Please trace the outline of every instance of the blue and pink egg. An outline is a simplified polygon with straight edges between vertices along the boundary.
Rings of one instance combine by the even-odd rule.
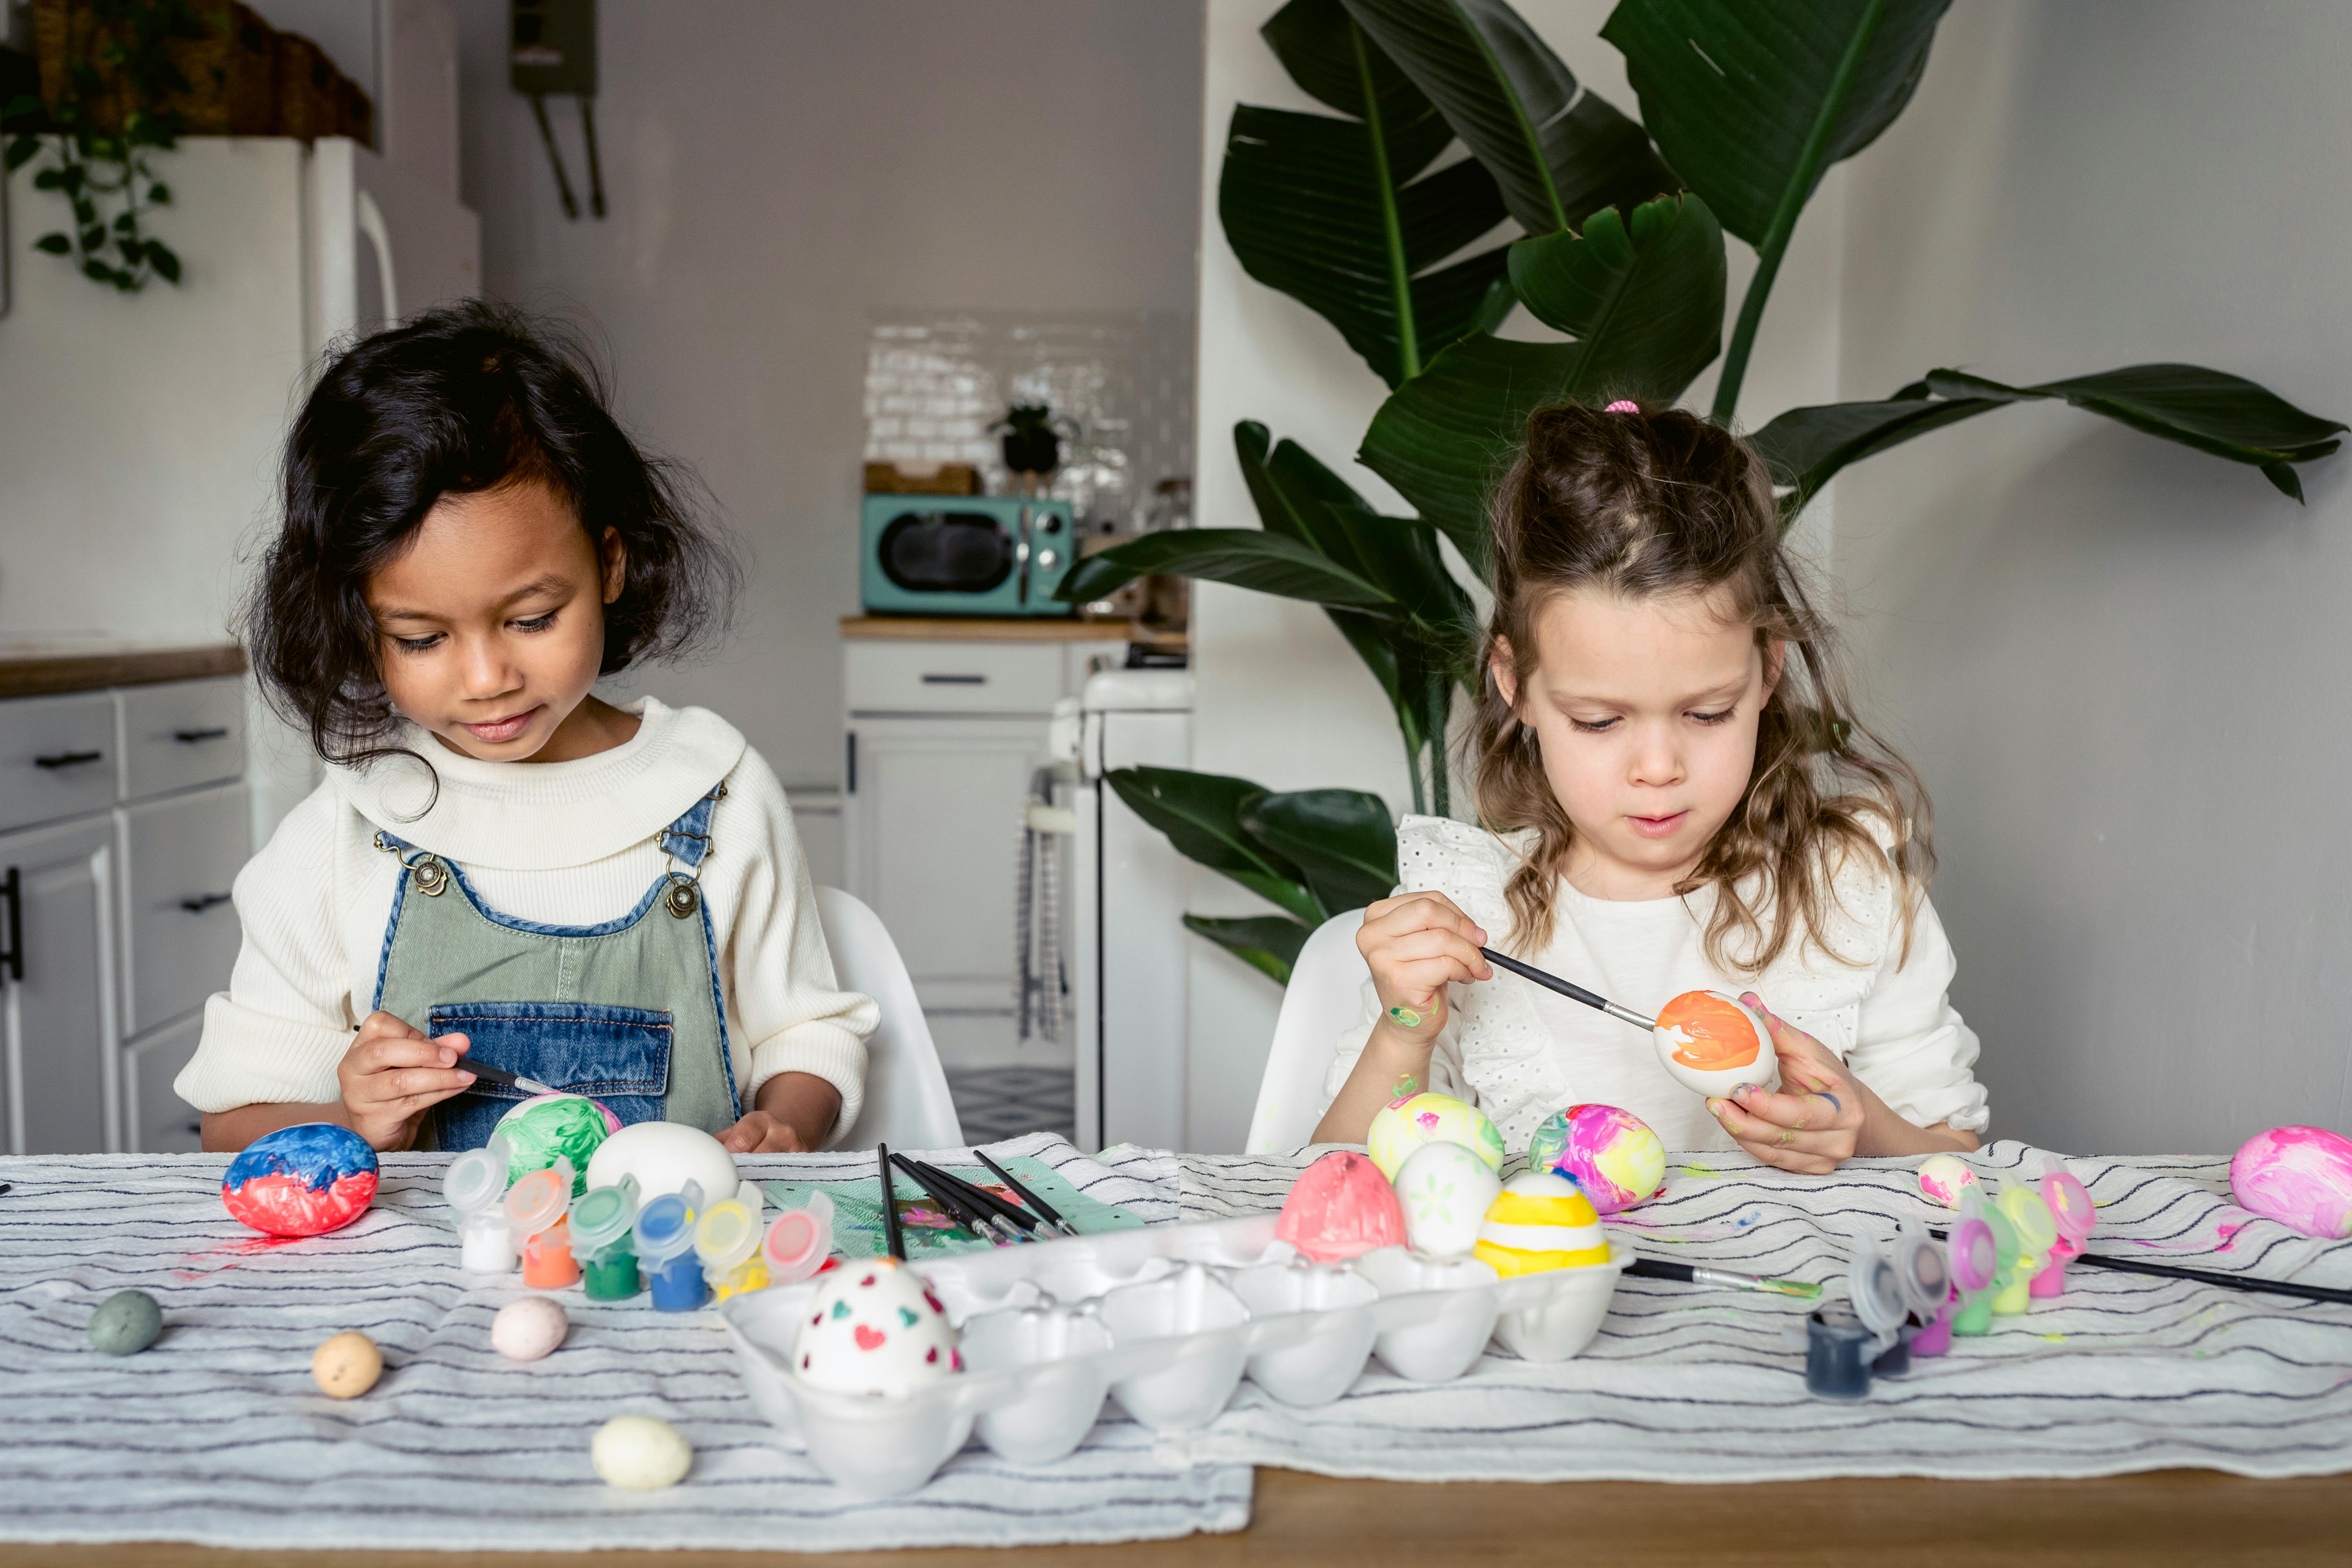
[[[251,1228],[272,1236],[297,1237],[321,1235],[347,1226],[367,1210],[379,1186],[379,1161],[368,1142],[348,1128],[322,1121],[285,1128],[257,1139],[230,1163],[223,1181],[222,1200],[232,1216]]]

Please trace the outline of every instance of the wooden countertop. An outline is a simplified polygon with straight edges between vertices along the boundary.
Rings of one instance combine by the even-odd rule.
[[[1245,1563],[1463,1563],[1551,1568],[1570,1559],[1659,1568],[1886,1568],[1886,1564],[1946,1563],[2138,1568],[2342,1563],[2352,1531],[2352,1487],[2343,1476],[2259,1480],[2188,1469],[2072,1480],[1943,1481],[1915,1479],[1853,1479],[1741,1486],[1608,1482],[1406,1485],[1259,1469],[1250,1527],[1237,1533],[1120,1544],[854,1553],[601,1551],[588,1554],[450,1551],[429,1553],[435,1568],[740,1568],[761,1561],[805,1568],[901,1563],[933,1568],[1001,1568],[1013,1563],[1079,1568],[1193,1568]],[[0,1552],[9,1564],[58,1568],[375,1568],[426,1557],[418,1552],[331,1551],[234,1552],[177,1544],[26,1545],[8,1542]],[[366,1521],[354,1514],[350,1533],[363,1540]]]
[[[838,624],[841,637],[852,639],[926,641],[1076,642],[1126,641],[1178,651],[1189,648],[1188,634],[1128,622],[1037,617],[959,617],[860,616],[842,617]]]
[[[193,645],[91,640],[0,641],[0,699],[82,691],[242,673],[248,668],[243,647],[229,642]]]

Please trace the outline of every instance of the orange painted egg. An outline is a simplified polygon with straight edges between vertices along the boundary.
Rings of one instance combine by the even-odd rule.
[[[1763,1017],[1736,997],[1719,992],[1695,991],[1677,995],[1659,1013],[1654,1037],[1662,1065],[1669,1074],[1693,1091],[1706,1096],[1726,1096],[1744,1083],[1776,1089],[1780,1084],[1777,1058]]]

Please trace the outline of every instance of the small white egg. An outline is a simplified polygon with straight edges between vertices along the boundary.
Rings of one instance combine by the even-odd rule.
[[[1925,1159],[1916,1171],[1916,1181],[1920,1194],[1930,1201],[1947,1208],[1958,1208],[1964,1188],[1979,1185],[1976,1172],[1954,1154],[1938,1152]]]
[[[494,1347],[503,1355],[518,1363],[543,1358],[562,1344],[568,1330],[568,1319],[561,1304],[545,1296],[529,1296],[509,1302],[494,1318],[491,1337]]]
[[[646,1415],[622,1415],[608,1420],[596,1433],[592,1445],[592,1461],[598,1475],[611,1487],[627,1491],[652,1491],[665,1489],[683,1479],[691,1465],[694,1451],[686,1439],[667,1423]]]
[[[1470,1256],[1486,1212],[1502,1187],[1499,1179],[1479,1153],[1454,1142],[1430,1142],[1412,1152],[1397,1169],[1393,1184],[1404,1218],[1407,1237],[1413,1251],[1433,1260]]]

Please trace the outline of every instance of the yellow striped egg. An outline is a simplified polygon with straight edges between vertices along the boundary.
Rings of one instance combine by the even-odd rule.
[[[1555,1173],[1529,1171],[1511,1177],[1488,1208],[1475,1247],[1475,1256],[1491,1265],[1505,1278],[1555,1269],[1606,1264],[1610,1248],[1596,1212],[1574,1182]]]

